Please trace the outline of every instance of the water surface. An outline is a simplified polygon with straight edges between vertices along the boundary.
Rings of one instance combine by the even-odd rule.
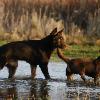
[[[81,79],[79,75],[75,75],[74,78],[75,80],[71,82],[66,81],[65,71],[66,67],[67,67],[65,63],[61,62],[50,62],[48,66],[49,68],[49,72],[52,79],[50,80],[45,80],[45,79],[39,67],[37,67],[37,74],[35,79],[33,81],[30,77],[30,65],[24,62],[19,62],[18,68],[15,75],[15,80],[11,80],[7,79],[8,75],[8,72],[6,67],[2,70],[0,72],[0,100],[7,100],[11,98],[13,99],[11,100],[100,100],[100,86],[95,86],[91,81],[89,84],[85,84]],[[92,78],[87,77],[88,80],[92,80]]]

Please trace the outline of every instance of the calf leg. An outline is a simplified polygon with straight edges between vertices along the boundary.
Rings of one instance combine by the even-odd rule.
[[[72,75],[74,74],[68,74],[67,76],[67,80],[70,81],[74,80],[73,79]]]
[[[80,75],[84,82],[86,82],[85,75],[85,73],[84,72],[80,72]]]
[[[73,75],[70,68],[69,69],[69,65],[66,69],[66,74],[68,82],[69,81],[73,80],[72,75]]]
[[[94,82],[96,86],[99,82],[99,76],[100,78],[99,74],[96,74],[95,78],[94,76]]]
[[[40,65],[41,70],[43,73],[46,79],[50,79],[50,76],[48,70],[47,64],[42,64],[44,65]]]
[[[6,66],[7,66],[9,74],[8,78],[14,78],[15,73],[18,65],[18,61],[16,60],[10,60]]]
[[[100,64],[99,61],[96,67],[96,73],[95,71],[96,74],[94,78],[94,82],[96,85],[99,84],[100,72]]]
[[[84,74],[80,74],[80,75],[84,82],[86,82],[85,75]]]
[[[80,73],[79,73],[84,82],[86,82],[85,75],[85,68],[81,69]]]

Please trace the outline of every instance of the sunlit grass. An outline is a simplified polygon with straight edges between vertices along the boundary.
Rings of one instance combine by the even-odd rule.
[[[95,46],[97,45],[91,46],[87,45],[81,46],[83,45],[71,45],[71,48],[67,50],[63,50],[63,52],[66,57],[73,58],[95,58],[99,56],[100,56],[100,46]],[[56,50],[55,51],[52,55],[51,60],[52,61],[60,61],[60,60],[57,55]]]
[[[6,41],[0,41],[0,46],[7,43]]]

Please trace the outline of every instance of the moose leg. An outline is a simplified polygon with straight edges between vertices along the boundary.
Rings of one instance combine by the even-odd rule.
[[[2,57],[0,57],[0,69],[1,69],[5,66],[6,62],[6,58]]]
[[[97,76],[94,77],[94,82],[96,86],[99,82],[99,73],[95,75]]]
[[[68,81],[72,81],[73,79],[73,73],[69,72],[66,73],[67,79]]]
[[[35,65],[31,65],[31,75],[32,79],[34,79],[36,75],[36,70],[37,66]]]
[[[68,75],[67,74],[67,79],[68,81],[72,81],[73,79],[72,74]]]
[[[9,75],[8,78],[14,78],[14,77],[16,70],[17,67],[11,66],[9,66],[8,71],[9,71]]]
[[[95,77],[94,80],[95,86],[97,83],[97,77]]]
[[[73,80],[72,76],[73,74],[70,69],[69,66],[66,68],[66,74],[68,82],[69,81]]]
[[[85,75],[85,73],[84,72],[80,72],[80,75],[84,82],[86,82]]]
[[[84,68],[82,69],[81,69],[79,73],[84,82],[86,82],[85,75],[85,68]]]
[[[16,60],[10,60],[6,66],[7,66],[9,74],[8,78],[14,78],[15,73],[18,65],[18,61]]]
[[[50,76],[48,70],[47,64],[43,64],[41,65],[40,66],[41,70],[44,75],[46,79],[50,79]]]
[[[94,81],[95,85],[99,84],[100,76],[100,63],[99,64],[98,63],[96,67],[96,71],[95,74],[96,72],[94,79]]]
[[[86,82],[85,75],[84,74],[80,74],[80,75],[84,82]]]

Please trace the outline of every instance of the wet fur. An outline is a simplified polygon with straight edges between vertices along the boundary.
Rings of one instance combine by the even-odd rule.
[[[59,30],[61,31],[57,32],[57,28],[55,28],[48,36],[40,40],[34,40],[20,41],[12,42],[4,45],[0,47],[0,69],[1,69],[5,66],[7,66],[9,74],[8,78],[13,78],[15,74],[17,66],[18,66],[18,60],[23,60],[29,63],[31,67],[31,74],[32,78],[34,78],[36,73],[36,68],[38,64],[41,69],[46,79],[50,79],[50,76],[48,70],[48,64],[51,54],[57,47],[60,48],[64,48],[65,44],[64,37],[62,31],[64,30]]]
[[[85,76],[86,75],[91,77],[94,78],[94,82],[96,83],[98,78],[100,77],[100,57],[99,57],[95,59],[84,59],[78,58],[74,59],[70,59],[64,56],[64,55],[60,49],[57,49],[57,53],[60,58],[64,61],[66,62],[67,66],[66,71],[66,75],[68,80],[72,80],[72,75],[75,74],[79,74],[84,81],[86,81]]]

